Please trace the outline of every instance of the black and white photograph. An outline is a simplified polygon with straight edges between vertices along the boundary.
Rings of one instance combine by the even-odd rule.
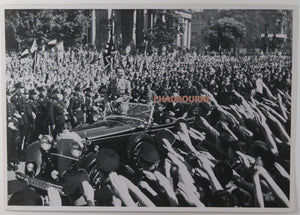
[[[244,208],[263,210],[267,208],[289,209],[291,205],[292,181],[291,170],[292,139],[292,111],[293,43],[294,10],[289,8],[265,9],[202,9],[198,7],[187,9],[150,8],[142,9],[98,7],[86,9],[63,8],[41,9],[4,9],[5,41],[6,125],[5,168],[6,180],[6,203],[8,210],[17,206],[35,206],[42,210],[46,207],[62,208],[80,206],[100,209],[111,208],[174,208],[195,208],[199,211],[205,208],[231,208],[232,212]]]

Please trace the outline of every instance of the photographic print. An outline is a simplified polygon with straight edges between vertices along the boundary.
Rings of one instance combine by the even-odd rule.
[[[287,9],[185,9],[154,8],[149,9],[97,7],[88,9],[65,7],[61,9],[4,9],[5,25],[6,127],[7,141],[6,146],[7,210],[23,205],[22,211],[33,205],[40,210],[50,206],[61,210],[84,206],[88,209],[100,210],[107,208],[142,210],[148,208],[179,209],[183,210],[193,208],[199,211],[218,208],[228,208],[235,212],[241,209],[255,209],[260,212],[267,208],[289,209],[291,205],[291,146],[296,143],[291,142],[292,97],[293,9]]]

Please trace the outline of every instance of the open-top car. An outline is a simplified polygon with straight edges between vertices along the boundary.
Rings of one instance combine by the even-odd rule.
[[[174,123],[171,123],[162,125],[154,124],[152,117],[154,109],[153,105],[134,103],[119,103],[105,110],[104,118],[92,124],[84,124],[71,130],[66,130],[57,137],[55,141],[48,135],[44,135],[37,141],[29,145],[26,151],[26,157],[25,174],[17,172],[17,177],[38,190],[43,192],[50,186],[60,190],[62,196],[64,193],[65,174],[71,170],[82,169],[86,170],[89,175],[90,182],[96,190],[105,180],[104,176],[107,172],[116,170],[126,171],[132,174],[137,173],[140,168],[149,168],[158,163],[162,154],[161,146],[155,138],[156,134],[165,129],[174,130]],[[107,157],[107,153],[114,157],[118,161],[116,165],[103,160],[103,155]],[[141,153],[141,150],[155,150],[155,153],[151,152]],[[151,154],[151,159],[147,158],[148,154]]]

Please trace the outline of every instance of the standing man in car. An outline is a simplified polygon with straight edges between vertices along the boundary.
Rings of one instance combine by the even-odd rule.
[[[131,85],[130,81],[125,78],[125,73],[123,69],[117,66],[116,71],[117,76],[110,81],[107,88],[106,97],[106,102],[113,101],[122,102],[129,101],[131,97]]]

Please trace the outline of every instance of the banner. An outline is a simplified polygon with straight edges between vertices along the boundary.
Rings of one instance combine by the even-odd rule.
[[[38,46],[36,40],[35,38],[31,47],[30,52],[33,53],[38,50]]]
[[[23,58],[29,55],[30,53],[28,49],[26,49],[20,54],[19,58]]]
[[[50,41],[46,44],[51,45],[56,45],[57,44],[57,40],[55,39],[54,39]]]

